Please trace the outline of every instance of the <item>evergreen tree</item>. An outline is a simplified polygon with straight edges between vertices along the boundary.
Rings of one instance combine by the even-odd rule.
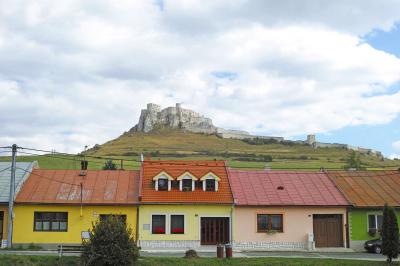
[[[117,170],[117,167],[115,163],[111,160],[107,160],[105,163],[104,167],[103,165],[103,170]]]
[[[360,158],[354,150],[350,153],[350,154],[347,160],[347,163],[345,167],[346,169],[351,168],[360,169],[361,167],[361,162]]]
[[[84,266],[104,266],[135,265],[136,262],[139,255],[139,250],[133,238],[133,231],[131,228],[127,228],[125,222],[117,217],[113,216],[109,216],[109,217],[93,224],[93,229],[89,231],[90,237],[88,240],[83,242],[83,248],[81,258]]]
[[[387,256],[387,260],[390,264],[393,258],[397,258],[399,251],[399,231],[398,224],[395,212],[393,208],[385,204],[383,211],[383,217],[381,234],[382,238],[382,254]]]

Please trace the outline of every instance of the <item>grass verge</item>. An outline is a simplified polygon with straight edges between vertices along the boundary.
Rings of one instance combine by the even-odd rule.
[[[205,258],[190,259],[167,257],[144,257],[139,259],[138,265],[143,266],[150,266],[163,265],[167,266],[192,265],[207,265],[211,266],[216,265],[277,265],[310,266],[323,265],[362,266],[360,265],[371,266],[387,265],[387,262],[372,261],[350,260],[321,259],[299,258],[239,258],[227,259]],[[0,265],[3,266],[51,266],[49,265],[64,266],[68,265],[75,266],[80,265],[80,257],[64,257],[60,259],[56,256],[50,256],[4,255],[0,255]],[[397,260],[391,265],[399,266],[400,264]]]

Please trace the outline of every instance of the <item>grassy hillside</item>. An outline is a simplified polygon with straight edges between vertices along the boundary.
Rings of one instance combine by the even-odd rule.
[[[119,168],[123,159],[123,169],[139,169],[140,153],[155,159],[178,159],[182,160],[213,159],[226,160],[230,167],[257,169],[262,169],[267,166],[273,169],[304,169],[317,170],[321,167],[328,169],[343,169],[350,152],[344,149],[323,148],[319,149],[314,149],[306,145],[269,144],[259,145],[252,145],[240,140],[220,138],[214,135],[199,134],[168,129],[162,129],[147,134],[139,133],[128,133],[86,152],[87,159],[89,163],[89,169],[101,169],[107,159],[112,158]],[[51,155],[37,156],[19,156],[17,161],[28,161],[37,160],[41,168],[48,169],[79,169],[82,156]],[[382,167],[386,169],[397,169],[400,165],[400,161],[379,158],[373,155],[360,154],[362,165],[368,169],[374,169]],[[10,157],[0,157],[0,161],[9,161]]]
[[[307,145],[270,144],[256,145],[249,144],[241,140],[233,139],[223,139],[213,135],[200,134],[170,129],[161,129],[148,133],[127,133],[115,139],[88,151],[87,155],[98,156],[120,157],[137,159],[142,153],[155,159],[181,159],[185,160],[198,159],[220,159],[227,160],[230,166],[235,167],[264,168],[267,164],[273,168],[281,168],[285,169],[296,168],[342,168],[345,164],[350,152],[344,149],[325,148],[315,149]],[[359,154],[364,167],[380,167],[399,166],[398,161],[379,158],[373,155]],[[268,161],[272,158],[272,162]]]

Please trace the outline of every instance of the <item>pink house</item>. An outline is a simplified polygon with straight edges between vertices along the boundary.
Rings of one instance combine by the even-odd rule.
[[[229,169],[229,179],[235,203],[233,226],[233,244],[235,249],[245,250],[249,249],[270,250],[310,250],[315,248],[336,247],[347,247],[346,229],[347,225],[347,213],[346,209],[349,204],[345,198],[325,173],[313,172],[269,171],[253,171]]]

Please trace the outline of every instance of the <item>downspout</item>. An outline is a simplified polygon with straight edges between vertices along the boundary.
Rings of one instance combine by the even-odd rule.
[[[350,248],[350,234],[349,229],[350,231],[349,222],[349,207],[346,207],[346,248]]]
[[[143,155],[141,155],[141,163],[139,171],[139,175],[138,194],[138,204],[137,208],[136,227],[136,242],[138,243],[138,247],[140,242],[139,240],[140,236],[139,232],[140,222],[139,216],[140,218],[140,212],[142,197],[142,193],[143,175],[143,166],[144,162],[143,159]]]

